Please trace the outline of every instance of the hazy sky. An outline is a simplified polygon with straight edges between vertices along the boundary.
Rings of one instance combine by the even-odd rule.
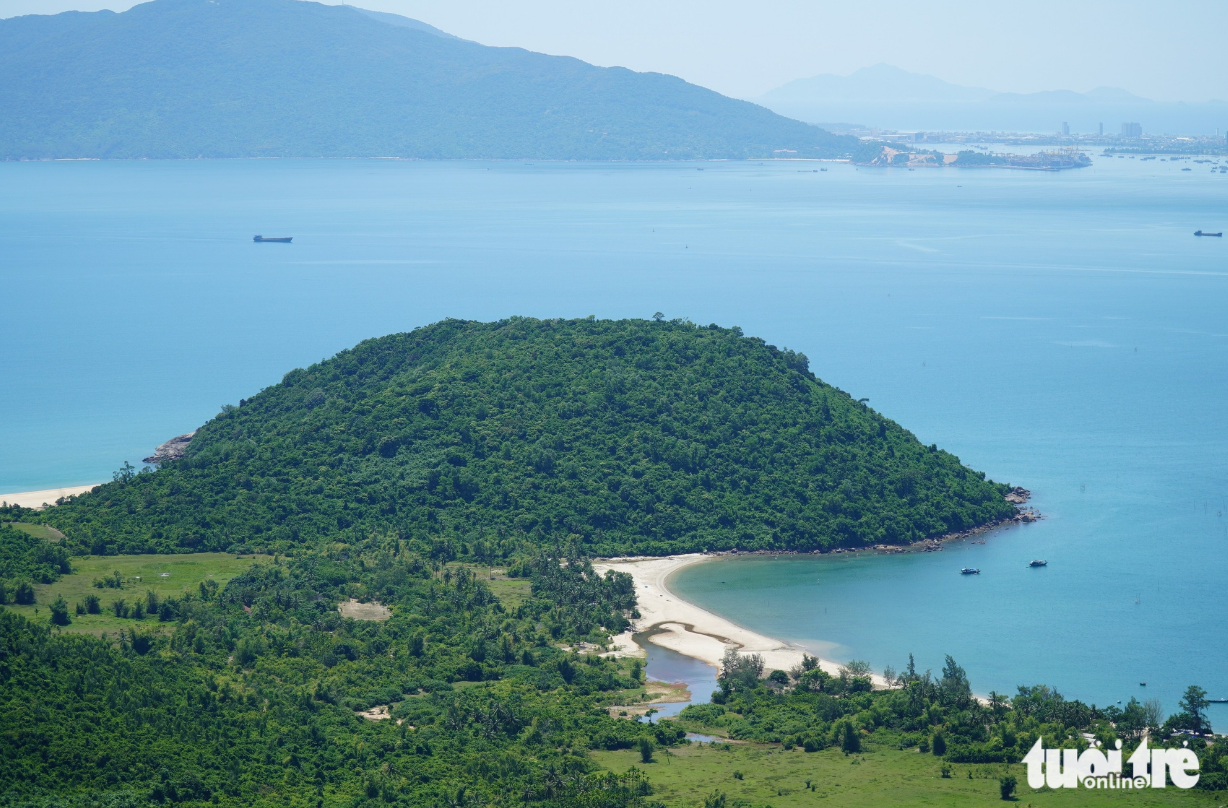
[[[802,2],[798,0],[617,0],[365,0],[357,5],[412,16],[456,35],[490,45],[513,45],[548,53],[574,56],[593,63],[670,73],[733,96],[753,97],[787,81],[820,73],[844,74],[881,61],[957,83],[1020,92],[1054,89],[1088,90],[1098,86],[1117,86],[1156,100],[1228,100],[1228,52],[1223,39],[1228,28],[1228,1],[1194,0],[1089,2],[1048,0],[1009,4],[987,0],[953,0],[925,3],[891,0]],[[0,17],[67,10],[126,9],[135,3],[125,0],[0,0]]]

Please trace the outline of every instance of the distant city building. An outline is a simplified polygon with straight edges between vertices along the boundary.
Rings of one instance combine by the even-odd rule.
[[[1061,132],[1062,136],[1070,136],[1070,131],[1068,122],[1063,122],[1061,126]]]
[[[1104,125],[1101,121],[1101,123],[1099,123],[1098,134],[1103,137],[1104,131]]]
[[[1121,125],[1121,136],[1128,138],[1138,138],[1142,136],[1142,129],[1141,124],[1134,122],[1123,122]]]

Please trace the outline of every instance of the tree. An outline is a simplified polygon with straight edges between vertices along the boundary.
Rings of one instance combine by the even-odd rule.
[[[20,581],[15,588],[14,599],[15,603],[22,605],[31,605],[35,603],[36,599],[32,584],[28,581]]]
[[[71,621],[69,616],[68,605],[61,594],[50,606],[51,614],[50,620],[53,625],[64,626],[69,625]]]
[[[933,755],[938,756],[943,756],[946,752],[946,743],[944,734],[940,731],[939,731],[934,734],[931,745]]]
[[[657,322],[662,322],[664,319],[664,314],[658,310],[652,317],[653,320]]]
[[[1199,733],[1205,732],[1207,727],[1206,716],[1206,711],[1210,703],[1206,697],[1207,693],[1204,689],[1195,685],[1190,685],[1179,702],[1179,706],[1189,718],[1189,728]]]
[[[129,482],[135,475],[135,469],[130,462],[125,461],[122,467],[113,473],[113,482]]]
[[[939,683],[939,690],[940,702],[945,705],[963,706],[969,703],[972,699],[971,687],[965,671],[950,655],[946,655],[942,678]]]
[[[641,736],[637,744],[637,750],[641,757],[642,763],[649,763],[653,762],[654,745],[652,740],[645,736]]]
[[[852,721],[845,721],[841,741],[841,749],[846,755],[861,752],[860,734],[854,725]]]
[[[754,689],[763,673],[764,663],[762,656],[757,654],[741,655],[736,649],[729,647],[722,658],[719,681],[723,689],[730,691],[741,689]]]
[[[1013,775],[1005,775],[999,780],[1000,796],[1001,800],[1007,801],[1012,799],[1017,786],[1017,778]]]

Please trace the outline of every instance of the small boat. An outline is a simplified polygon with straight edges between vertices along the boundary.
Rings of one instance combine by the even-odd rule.
[[[1146,681],[1142,681],[1138,684],[1143,687],[1147,686],[1147,682]]]
[[[260,243],[264,242],[271,243],[291,243],[293,237],[265,237],[261,235],[256,235],[253,239],[254,242]]]
[[[1208,702],[1213,703],[1228,703],[1228,698],[1222,698],[1218,699],[1207,699]]]
[[[1029,563],[1029,567],[1037,568],[1038,567],[1043,567],[1047,566],[1047,560],[1034,560]]]
[[[1195,231],[1194,235],[1200,237],[1222,237],[1222,232],[1204,232],[1200,230]]]
[[[979,574],[980,570],[977,568],[964,567],[960,571],[962,575],[968,575]]]

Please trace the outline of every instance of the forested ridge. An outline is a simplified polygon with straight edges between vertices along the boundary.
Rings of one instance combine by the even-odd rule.
[[[62,633],[0,609],[0,801],[0,805],[145,805],[161,803],[292,805],[635,805],[649,792],[641,777],[596,775],[585,750],[627,748],[643,739],[655,745],[678,742],[681,732],[609,717],[602,707],[616,693],[640,687],[639,665],[559,650],[558,643],[606,637],[599,625],[619,631],[634,604],[627,575],[599,577],[582,561],[558,566],[535,583],[535,595],[510,612],[470,570],[423,560],[392,540],[378,540],[256,566],[221,589],[206,586],[173,599],[112,639]],[[335,605],[346,598],[379,599],[393,610],[386,623],[343,619]],[[377,705],[392,708],[388,719],[368,720],[357,713]]]
[[[669,160],[770,158],[786,152],[796,157],[845,158],[867,151],[859,138],[837,135],[664,74],[592,65],[573,58],[468,42],[392,14],[372,14],[345,5],[285,0],[152,0],[119,13],[106,11],[17,16],[0,22],[0,159],[102,158],[127,159],[403,157],[425,159]]]
[[[229,407],[195,433],[185,458],[148,473],[119,473],[115,481],[45,512],[40,519],[62,530],[76,552],[114,553],[257,549],[278,551],[337,537],[355,539],[390,531],[430,557],[514,558],[542,547],[589,556],[739,549],[806,550],[914,541],[994,521],[1013,513],[999,485],[811,374],[807,358],[731,329],[683,322],[513,319],[490,323],[450,321],[361,343]]]

